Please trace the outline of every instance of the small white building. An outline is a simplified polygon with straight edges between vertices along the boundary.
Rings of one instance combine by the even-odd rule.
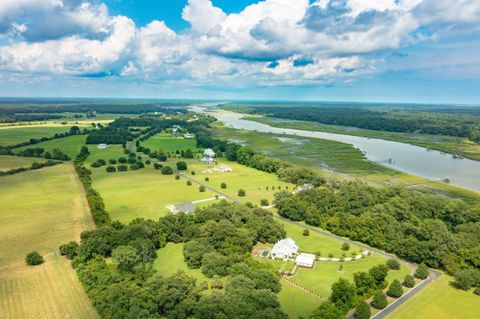
[[[286,239],[279,240],[273,247],[271,251],[271,258],[274,259],[280,259],[287,260],[295,257],[298,251],[298,247],[293,239],[289,238],[284,238]]]
[[[109,146],[107,144],[101,143],[102,144],[98,144],[97,147],[99,149],[105,149]]]
[[[301,267],[312,268],[314,265],[316,257],[314,254],[304,253],[302,253],[296,257],[295,262],[297,266]]]
[[[314,187],[314,185],[310,183],[306,183],[306,184],[301,185],[296,188],[295,191],[297,193],[301,191],[307,190],[309,189],[313,189]]]
[[[186,134],[184,134],[184,138],[187,139],[193,139],[196,137],[192,134],[188,133]]]

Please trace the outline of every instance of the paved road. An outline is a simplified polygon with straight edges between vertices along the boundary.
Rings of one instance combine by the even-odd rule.
[[[348,243],[353,246],[359,247],[386,258],[393,258],[407,264],[412,268],[416,268],[417,265],[401,259],[396,256],[351,240],[335,235],[317,228],[293,221],[275,214],[273,214],[273,217],[284,222],[296,225],[313,232],[321,234],[330,238],[338,240],[342,242]],[[425,280],[413,288],[374,316],[371,318],[382,319],[386,317],[399,307],[409,300],[427,286],[434,280],[441,276],[441,272],[431,269],[430,270],[430,276]],[[241,203],[241,201],[226,194],[183,173],[177,172],[178,175],[198,185],[203,186],[207,189],[236,203]],[[153,163],[160,163],[157,160],[143,154],[135,152],[138,155],[149,158]],[[133,153],[133,147],[136,141],[136,139],[128,145],[128,149]],[[354,319],[353,315],[348,318],[350,319]]]

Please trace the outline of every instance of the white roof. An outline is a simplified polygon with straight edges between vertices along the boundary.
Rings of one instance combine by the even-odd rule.
[[[271,253],[275,255],[292,255],[297,253],[298,249],[298,247],[293,239],[289,238],[284,239],[280,240],[273,246]]]
[[[214,157],[215,156],[215,152],[211,149],[206,149],[204,152],[204,156],[210,157]]]
[[[313,265],[314,262],[316,257],[314,254],[302,253],[301,254],[297,256],[295,260],[296,264],[309,265],[309,266]]]

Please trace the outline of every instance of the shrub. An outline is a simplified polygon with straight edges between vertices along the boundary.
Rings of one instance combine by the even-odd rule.
[[[223,184],[222,182],[220,186],[222,189],[226,189],[227,188],[227,184],[223,182]]]
[[[134,164],[136,161],[137,160],[133,157],[129,157],[127,161],[128,164]]]
[[[468,290],[476,286],[480,286],[480,271],[475,269],[461,269],[463,270],[456,271],[454,275],[455,275],[455,279],[452,283],[452,285],[456,288],[464,290]]]
[[[117,160],[115,159],[110,159],[109,162],[109,164],[113,164],[111,165],[117,164]]]
[[[205,192],[206,190],[205,186],[199,186],[199,191],[201,192]]]
[[[260,205],[263,206],[268,206],[269,204],[269,203],[268,199],[261,199],[260,201]]]
[[[346,242],[342,244],[341,249],[345,251],[347,251],[351,248],[350,247],[349,243],[346,243]]]
[[[106,167],[106,172],[116,172],[116,170],[115,166],[110,166]]]
[[[118,159],[118,163],[124,164],[127,163],[127,159],[125,157],[121,157]]]
[[[175,175],[175,180],[179,180],[180,179],[180,175]]]
[[[93,163],[92,162],[91,167],[96,168],[100,167],[103,165],[99,162],[97,161]]]
[[[408,275],[407,274],[404,278],[403,285],[408,288],[411,288],[415,286],[415,281],[413,277],[414,276]]]
[[[150,165],[151,163],[151,161],[149,160],[147,160],[146,159],[145,164]]]
[[[244,189],[240,189],[239,191],[238,189],[238,195],[239,197],[243,197],[246,196],[246,191]]]
[[[124,164],[118,166],[118,171],[127,171],[128,169],[127,165],[122,165]]]
[[[41,164],[37,162],[33,162],[31,165],[31,169],[38,169],[42,167],[42,164]]]
[[[131,165],[130,166],[130,170],[137,170],[141,168],[136,164],[133,164]]]
[[[205,180],[207,183],[209,181],[209,177],[205,177],[204,181]]]
[[[194,170],[193,172],[192,170],[191,175],[195,175],[196,174]]]
[[[96,161],[102,165],[105,165],[106,163],[106,161],[102,159],[99,159]]]
[[[34,251],[26,255],[26,263],[31,266],[43,264],[44,260],[43,258],[38,252]]]
[[[399,270],[401,266],[399,261],[395,259],[391,258],[392,259],[387,260],[386,264],[390,270]]]
[[[164,175],[169,175],[173,174],[173,170],[172,168],[168,166],[164,166],[161,170],[161,173]]]
[[[186,183],[187,186],[191,186],[192,184],[192,183],[189,179]]]
[[[309,230],[308,229],[304,229],[302,234],[304,235],[302,236],[309,236],[310,234]]]
[[[61,255],[65,256],[70,260],[77,256],[78,252],[79,244],[77,243],[78,242],[72,241],[67,244],[64,244],[59,247],[59,252],[60,250]]]
[[[153,164],[155,169],[160,169],[164,166],[160,164],[161,163],[156,162]]]
[[[479,297],[480,295],[480,287],[478,287],[474,289],[474,294],[478,295]]]
[[[381,293],[376,294],[373,299],[371,304],[372,306],[373,307],[377,309],[384,309],[388,304],[387,298],[383,292],[379,292]]]
[[[415,273],[415,277],[423,280],[427,278],[428,278],[429,274],[429,270],[427,266],[423,263],[421,263],[417,268]]]
[[[176,163],[176,166],[178,170],[187,170],[187,163],[183,161],[180,161]]]
[[[160,162],[164,162],[167,161],[168,158],[166,154],[162,153],[158,155],[157,158]]]
[[[398,298],[403,295],[403,290],[402,286],[398,280],[396,279],[394,279],[387,292],[387,295],[394,298]]]
[[[357,319],[369,319],[371,315],[371,312],[370,307],[365,301],[361,301],[358,305],[355,310],[354,317]]]
[[[143,162],[142,161],[138,161],[134,164],[137,165],[138,168],[144,168],[145,166]]]

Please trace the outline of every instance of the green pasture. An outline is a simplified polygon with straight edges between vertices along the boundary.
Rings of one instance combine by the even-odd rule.
[[[184,139],[182,135],[174,136],[168,133],[160,133],[140,143],[143,146],[149,148],[154,151],[162,150],[166,152],[172,152],[190,149],[195,152],[199,150],[196,145],[196,139]]]
[[[169,276],[174,274],[179,271],[183,271],[197,280],[197,283],[200,283],[204,281],[210,282],[212,280],[204,276],[200,269],[190,269],[187,265],[184,260],[183,252],[183,248],[184,244],[182,243],[174,244],[176,243],[168,243],[166,246],[158,250],[157,251],[157,257],[154,263],[154,268],[160,275],[165,276]]]
[[[283,279],[282,278],[281,283],[282,288],[278,296],[282,309],[290,318],[294,319],[303,317],[304,318],[308,318],[320,304],[323,301],[301,290],[294,286],[290,283]]]
[[[64,153],[74,160],[79,153],[81,148],[85,143],[86,139],[86,135],[77,135],[73,136],[70,136],[56,139],[35,144],[13,149],[13,152],[17,153],[23,150],[30,148],[41,148],[45,149],[45,152],[52,152],[56,148],[60,149]]]
[[[29,158],[14,156],[2,156],[4,155],[0,156],[0,171],[7,171],[16,168],[26,167],[30,167],[33,162],[43,162],[46,160],[34,158]]]
[[[94,227],[82,187],[72,166],[68,163],[51,167],[0,177],[0,201],[2,205],[0,212],[0,307],[2,311],[2,317],[19,319],[28,318],[97,318],[97,315],[68,261],[58,255],[58,246],[72,240],[79,240],[80,233]],[[25,256],[34,249],[44,256],[45,264],[33,267],[25,264]]]
[[[118,158],[123,157],[127,158],[129,156],[125,154],[121,145],[110,145],[105,149],[99,149],[96,144],[88,144],[87,147],[90,153],[85,162],[86,166],[89,166],[89,164],[93,163],[100,159],[106,160],[107,164],[110,159],[114,159],[118,160]]]
[[[0,126],[0,146],[4,146],[13,145],[20,143],[25,142],[31,139],[31,138],[52,137],[57,133],[63,133],[68,132],[72,125],[24,125],[20,126]]]

